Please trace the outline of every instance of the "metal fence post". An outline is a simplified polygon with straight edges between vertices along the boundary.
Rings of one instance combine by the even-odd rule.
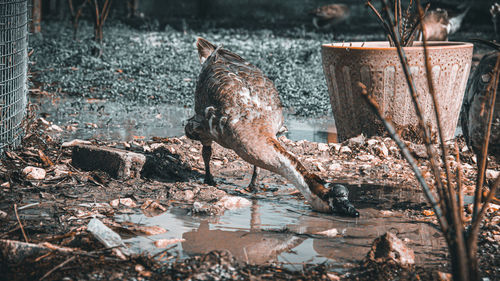
[[[28,38],[28,5],[27,0],[1,0],[0,3],[0,153],[6,150],[12,149],[20,144],[22,136],[22,122],[26,112],[27,94],[27,66],[28,58],[27,54]]]

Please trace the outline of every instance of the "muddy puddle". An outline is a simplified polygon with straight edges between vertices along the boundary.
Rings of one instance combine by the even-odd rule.
[[[155,247],[154,241],[161,239],[181,239],[176,244],[166,246],[175,248],[181,258],[197,254],[207,253],[213,250],[229,250],[238,260],[255,264],[274,262],[281,263],[290,269],[301,270],[303,263],[327,263],[333,271],[342,272],[365,257],[373,240],[388,231],[395,233],[415,251],[417,264],[424,266],[436,266],[445,262],[445,243],[438,230],[429,223],[409,220],[403,210],[422,207],[424,200],[423,195],[414,191],[397,190],[396,194],[393,187],[365,185],[350,187],[353,201],[360,211],[361,215],[358,219],[328,215],[314,212],[301,200],[290,194],[291,186],[272,192],[262,192],[253,197],[245,196],[252,202],[249,207],[225,211],[224,215],[212,217],[193,215],[189,206],[173,206],[161,215],[149,217],[141,213],[118,215],[116,220],[124,222],[132,222],[152,226],[159,226],[169,230],[165,233],[148,237],[142,236],[132,237],[124,241],[136,252],[158,253],[165,249]],[[221,188],[234,193],[234,185],[223,184]]]
[[[64,131],[60,133],[63,139],[97,139],[107,141],[129,141],[135,139],[149,139],[154,136],[159,137],[174,137],[184,135],[184,123],[194,112],[192,108],[179,105],[171,105],[167,104],[155,105],[134,104],[123,102],[110,101],[99,99],[65,96],[67,97],[54,97],[40,95],[31,97],[31,102],[37,105],[41,116],[61,127]],[[332,117],[304,118],[285,113],[286,125],[289,130],[287,137],[292,140],[305,140],[317,142],[337,142],[335,125]]]

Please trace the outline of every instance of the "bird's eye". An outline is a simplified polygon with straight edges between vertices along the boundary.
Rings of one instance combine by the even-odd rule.
[[[488,72],[487,74],[483,74],[481,77],[482,82],[485,83],[489,83],[491,79],[491,76]]]

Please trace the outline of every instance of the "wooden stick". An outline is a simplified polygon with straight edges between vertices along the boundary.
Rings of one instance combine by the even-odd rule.
[[[72,261],[76,258],[76,256],[72,256],[61,263],[49,271],[43,276],[38,280],[42,280],[46,278],[51,274],[58,269],[62,267],[68,263]]]
[[[18,214],[17,208],[17,204],[14,204],[14,208],[15,214],[21,230],[23,235],[26,242],[29,243],[29,241],[24,229],[24,228],[20,220],[20,218]]]
[[[455,142],[455,152],[456,156],[457,168],[456,176],[457,182],[458,202],[460,214],[461,224],[463,225],[464,220],[463,211],[463,188],[462,179],[463,175],[462,166],[459,155],[459,148],[457,142]]]

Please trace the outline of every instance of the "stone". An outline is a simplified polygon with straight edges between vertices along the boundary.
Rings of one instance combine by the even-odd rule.
[[[92,145],[80,145],[73,146],[72,161],[73,166],[89,171],[98,170],[104,171],[112,177],[119,179],[126,179],[139,177],[146,160],[145,156],[141,154],[115,148],[94,146]]]
[[[340,149],[339,153],[342,154],[348,154],[352,153],[352,150],[347,146],[342,146]]]
[[[486,172],[486,178],[489,179],[494,180],[500,175],[500,171],[496,171],[491,169],[487,169]]]
[[[6,219],[8,215],[7,214],[6,212],[0,210],[0,220],[2,220]]]
[[[329,171],[338,171],[342,170],[342,165],[339,163],[335,163],[331,164],[328,168]]]
[[[356,158],[361,161],[366,161],[364,162],[372,161],[375,157],[372,155],[368,154],[366,155],[358,155]]]
[[[332,148],[334,153],[338,153],[340,150],[342,146],[341,144],[337,143],[329,143],[329,148],[330,146],[331,150]]]
[[[251,206],[251,201],[245,198],[236,196],[231,196],[227,195],[223,197],[215,204],[229,210],[237,209],[239,208]]]
[[[115,199],[110,202],[110,205],[115,208],[119,206],[119,205],[123,205],[131,208],[135,208],[137,206],[135,202],[130,198],[121,198],[119,199]]]
[[[433,280],[440,281],[452,281],[453,279],[451,274],[439,271],[434,271],[432,275],[433,275]]]
[[[317,232],[316,234],[322,235],[328,237],[334,237],[338,235],[339,233],[337,229],[335,228],[331,228],[333,229],[324,230],[326,231]]]
[[[185,239],[160,239],[155,241],[154,240],[154,245],[158,248],[165,248],[169,245],[174,244],[185,241]]]
[[[413,250],[407,247],[403,241],[399,239],[396,235],[390,232],[388,232],[383,235],[375,239],[372,245],[370,250],[367,255],[367,260],[378,263],[394,262],[400,266],[404,266],[413,265],[415,262],[415,255]]]
[[[324,151],[328,151],[329,149],[329,148],[328,144],[324,143],[318,143],[318,150],[324,152]]]
[[[27,180],[42,180],[44,179],[46,175],[46,171],[42,168],[35,167],[31,166],[27,166],[22,170],[22,174],[24,175]]]
[[[86,140],[74,139],[73,140],[65,142],[62,145],[63,148],[72,147],[76,146],[77,145],[91,145],[91,142]]]
[[[362,134],[361,134],[356,137],[350,138],[352,139],[347,140],[347,143],[350,148],[359,148],[365,144],[365,139],[366,139],[364,135]]]
[[[380,156],[384,157],[388,157],[389,155],[389,151],[384,143],[377,144],[379,145],[374,146],[374,151]]]

